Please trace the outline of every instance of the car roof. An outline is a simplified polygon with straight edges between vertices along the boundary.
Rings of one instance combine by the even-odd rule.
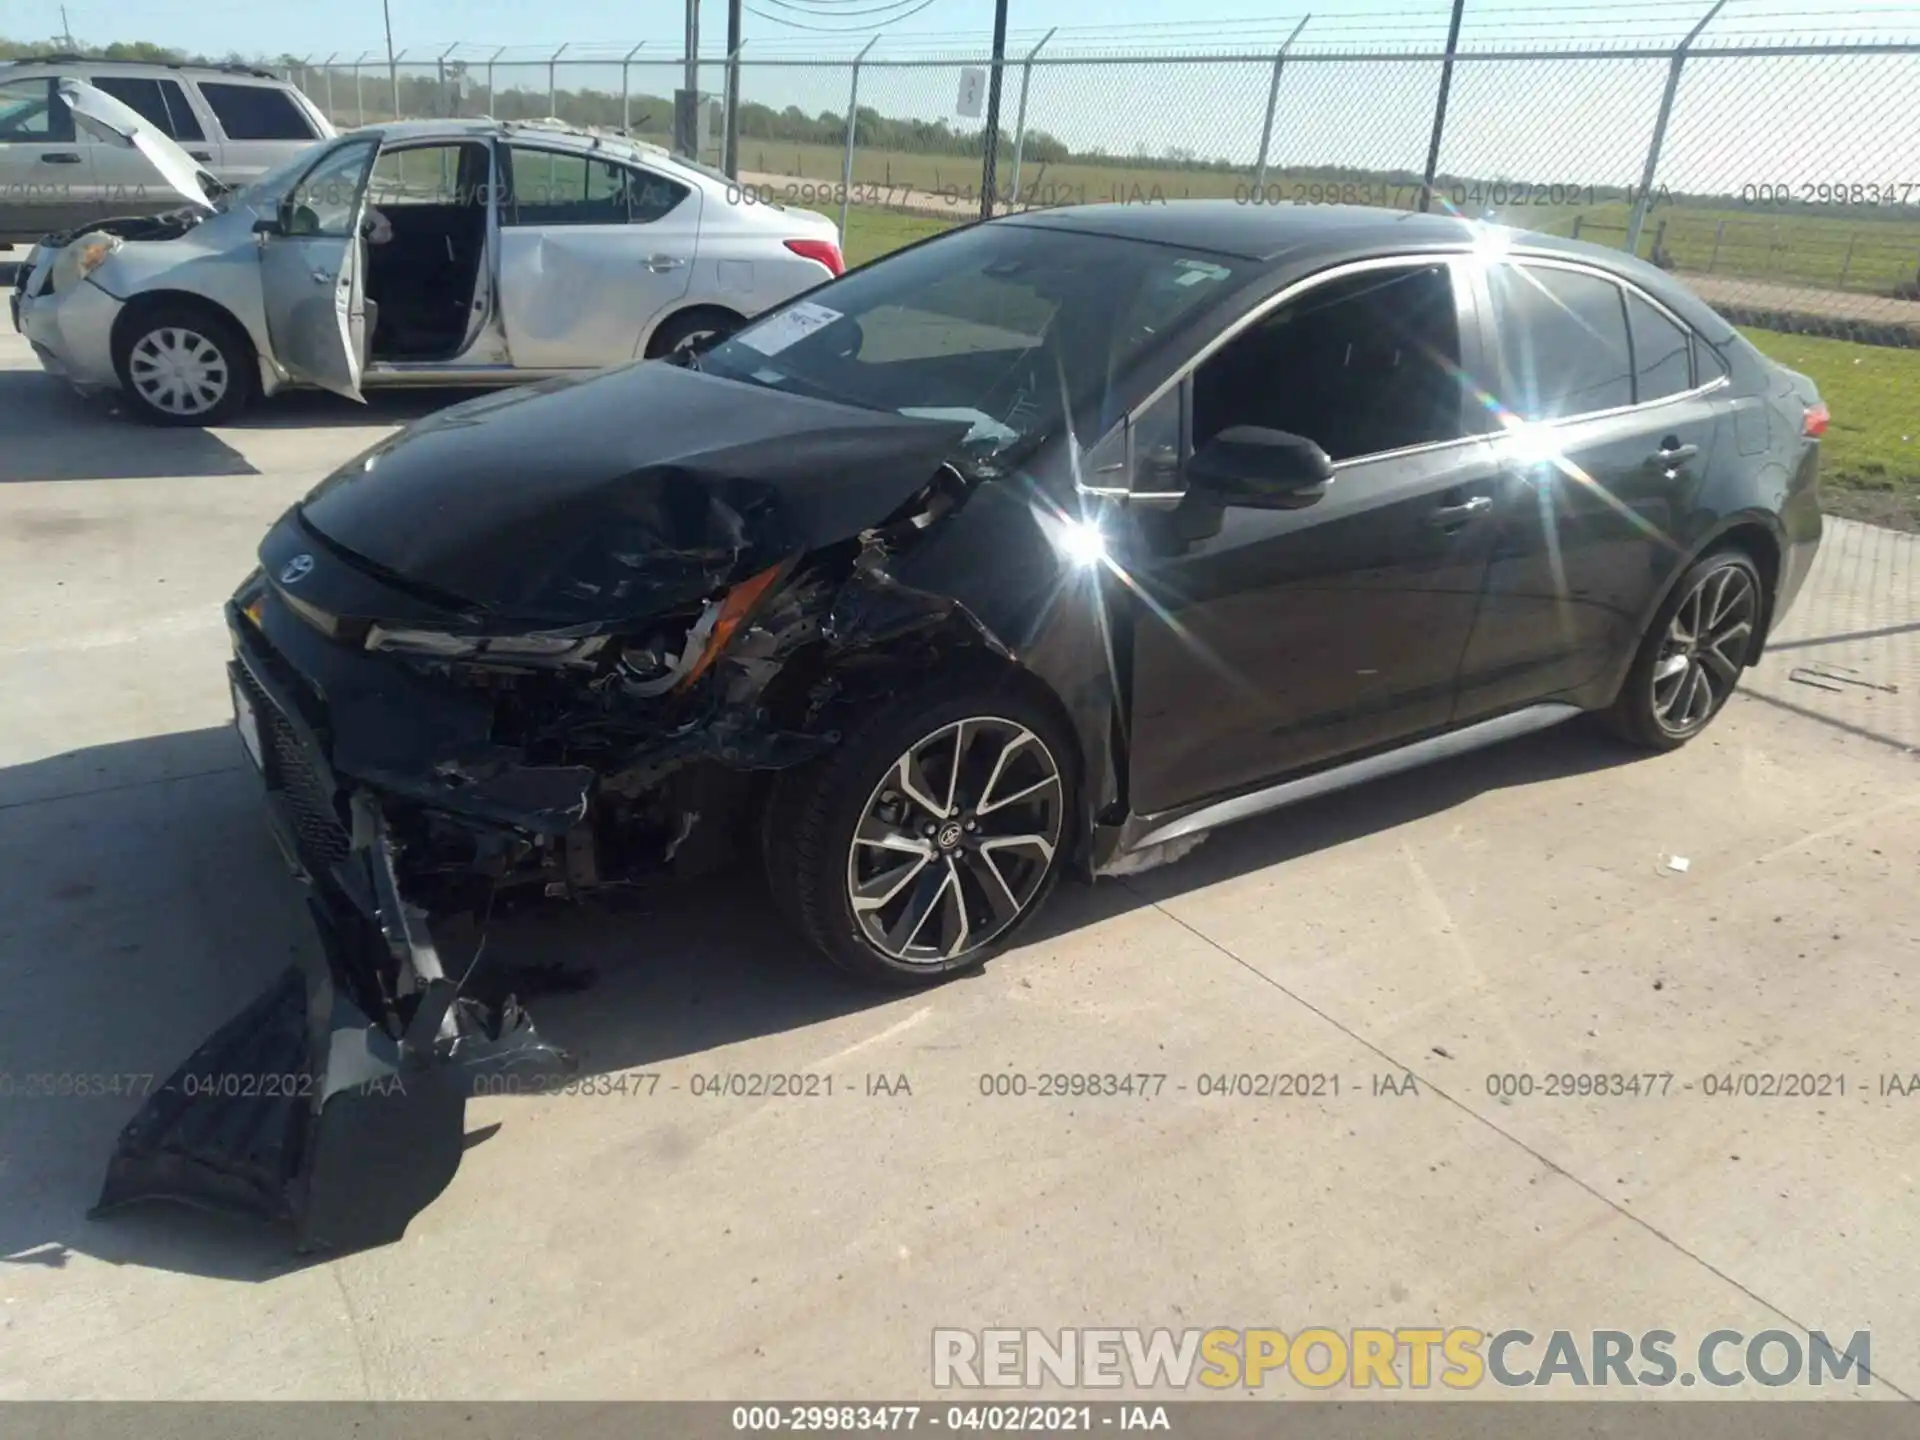
[[[1513,256],[1572,259],[1596,266],[1647,291],[1718,342],[1729,327],[1689,289],[1658,268],[1627,253],[1599,245],[1458,216],[1354,205],[1250,204],[1228,199],[1157,201],[1088,205],[1022,212],[990,222],[1114,237],[1179,247],[1296,270],[1317,269],[1351,260],[1409,253],[1472,249]]]
[[[38,69],[83,66],[98,72],[131,73],[161,72],[264,80],[286,85],[282,77],[252,66],[181,62],[114,60],[83,56],[69,53],[57,53],[45,55],[13,57],[0,63],[0,78],[13,69]]]
[[[502,120],[488,117],[402,120],[368,125],[343,134],[378,136],[383,143],[494,136],[511,140],[527,140],[584,153],[605,152],[662,166],[681,176],[692,173],[686,163],[663,148],[612,131],[572,127],[556,121]]]

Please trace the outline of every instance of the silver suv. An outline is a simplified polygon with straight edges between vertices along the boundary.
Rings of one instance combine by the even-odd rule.
[[[104,218],[155,214],[178,207],[179,198],[135,148],[108,143],[75,123],[56,87],[61,78],[81,79],[113,96],[157,127],[219,181],[245,186],[314,142],[336,133],[323,114],[291,85],[264,71],[235,66],[217,67],[102,61],[58,54],[0,64],[0,246],[34,242],[47,233],[82,227]]]

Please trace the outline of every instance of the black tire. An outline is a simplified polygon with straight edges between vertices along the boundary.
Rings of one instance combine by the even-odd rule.
[[[1623,742],[1654,751],[1676,750],[1706,729],[1734,691],[1760,636],[1768,605],[1764,582],[1753,560],[1742,550],[1727,547],[1705,555],[1686,571],[1656,614],[1614,703],[1599,715],[1604,727]]]
[[[821,955],[856,978],[895,988],[919,988],[977,967],[1010,944],[1051,894],[1074,834],[1079,762],[1069,732],[1053,710],[1013,679],[962,671],[902,696],[861,718],[832,753],[777,780],[763,824],[763,857],[774,904]],[[889,928],[892,901],[857,918],[853,893],[857,870],[885,864],[891,848],[854,840],[857,826],[877,824],[902,762],[918,745],[950,731],[956,751],[966,745],[957,800],[978,789],[982,771],[991,770],[987,792],[978,816],[970,804],[927,839],[928,865],[898,905],[917,904],[918,887],[936,881],[937,928],[963,926],[970,941],[954,952],[912,957],[882,948],[866,927]],[[1050,765],[1058,783],[1038,782],[1037,794],[1051,795],[1058,808],[1051,852],[1041,866],[1041,846],[1007,840],[1007,833],[1032,825],[1034,835],[1047,833],[1038,815],[1045,800],[1007,801]],[[916,773],[934,790],[945,784],[944,749],[923,753]],[[996,919],[984,888],[990,872],[1015,910],[1012,920]],[[870,895],[893,877],[877,873],[863,883]],[[994,768],[994,745],[1010,750],[1015,758]],[[902,801],[916,828],[929,816]],[[961,827],[978,830],[971,836],[946,834]],[[948,893],[941,866],[954,878]],[[910,934],[902,951],[915,949]],[[912,866],[911,854],[895,864]]]
[[[685,349],[691,349],[696,353],[722,341],[741,326],[743,318],[736,313],[717,307],[697,307],[672,316],[657,328],[648,343],[647,358],[661,358]]]
[[[121,388],[133,413],[145,422],[158,425],[202,427],[224,423],[242,411],[253,400],[258,384],[257,363],[252,345],[236,325],[210,307],[171,301],[142,308],[119,325],[115,336],[114,361]],[[217,397],[207,404],[205,386],[194,396],[201,408],[168,408],[162,397],[169,392],[155,383],[155,371],[144,362],[154,354],[149,345],[165,349],[171,336],[171,345],[202,359],[210,350],[218,355],[219,387]],[[171,393],[184,394],[184,389],[177,385]],[[209,365],[201,373],[213,374]]]

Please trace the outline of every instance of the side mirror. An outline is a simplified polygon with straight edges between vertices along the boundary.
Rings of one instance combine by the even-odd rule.
[[[1234,426],[1220,432],[1194,453],[1188,464],[1189,490],[1223,504],[1272,509],[1300,508],[1318,501],[1334,478],[1333,464],[1322,448],[1308,438],[1287,432],[1252,426]]]

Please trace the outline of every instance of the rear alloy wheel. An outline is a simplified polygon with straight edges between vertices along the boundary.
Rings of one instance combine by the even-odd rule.
[[[945,685],[896,701],[861,725],[822,761],[782,777],[767,815],[765,845],[768,882],[778,905],[827,959],[862,978],[898,986],[921,986],[977,965],[1004,946],[1044,902],[1057,878],[1071,833],[1075,786],[1068,741],[1051,710],[1017,687],[973,682]]]
[[[1702,731],[1730,698],[1754,648],[1764,611],[1762,581],[1752,562],[1743,552],[1728,550],[1711,554],[1696,564],[1680,582],[1649,633],[1607,720],[1620,737],[1654,749],[1675,749]]]
[[[741,324],[740,318],[730,312],[713,307],[686,311],[663,322],[648,344],[649,359],[696,354],[710,348],[730,336]]]
[[[178,426],[204,426],[225,420],[244,407],[252,392],[253,378],[251,351],[227,323],[183,306],[152,310],[135,325],[130,341],[116,358],[121,384],[137,413],[153,423]]]

